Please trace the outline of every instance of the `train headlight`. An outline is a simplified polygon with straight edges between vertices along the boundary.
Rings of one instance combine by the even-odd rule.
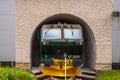
[[[43,42],[43,45],[49,45],[49,42],[45,41],[47,42]]]
[[[41,66],[44,67],[46,65],[43,63],[41,63]]]
[[[82,42],[78,42],[80,41],[76,42],[76,45],[82,45]]]

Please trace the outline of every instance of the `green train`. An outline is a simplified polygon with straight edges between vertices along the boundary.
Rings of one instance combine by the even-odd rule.
[[[63,77],[67,76],[68,77],[72,77],[76,76],[80,72],[81,58],[83,46],[83,41],[84,43],[83,36],[83,31],[82,27],[78,24],[63,24],[57,23],[59,24],[47,24],[43,25],[40,32],[41,32],[40,45],[40,64],[39,68],[42,73],[46,75],[53,76]]]

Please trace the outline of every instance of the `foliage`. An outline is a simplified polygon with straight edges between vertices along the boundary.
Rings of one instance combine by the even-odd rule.
[[[24,70],[19,68],[9,67],[0,67],[0,80],[36,80],[36,79],[28,70]]]
[[[113,70],[109,71],[98,71],[98,77],[97,75],[98,79],[99,80],[120,80],[120,70]]]

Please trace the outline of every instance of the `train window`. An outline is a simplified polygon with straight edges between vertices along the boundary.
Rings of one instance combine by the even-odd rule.
[[[43,32],[43,38],[46,39],[61,39],[61,29],[44,29]]]
[[[64,38],[67,39],[81,39],[82,37],[81,30],[79,29],[64,29]]]

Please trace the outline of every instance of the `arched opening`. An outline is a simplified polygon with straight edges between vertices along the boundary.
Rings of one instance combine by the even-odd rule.
[[[95,63],[96,59],[95,61],[96,53],[96,48],[94,35],[92,31],[85,21],[84,21],[81,19],[75,16],[68,14],[59,14],[49,17],[46,19],[41,23],[39,25],[34,32],[32,37],[31,50],[31,59],[32,67],[38,67],[40,63],[40,44],[38,39],[37,41],[37,32],[42,29],[40,28],[45,24],[57,24],[58,22],[70,24],[80,24],[82,27],[84,32],[83,36],[84,34],[84,46],[82,54],[82,62],[85,67],[89,67],[90,68],[95,69]]]

